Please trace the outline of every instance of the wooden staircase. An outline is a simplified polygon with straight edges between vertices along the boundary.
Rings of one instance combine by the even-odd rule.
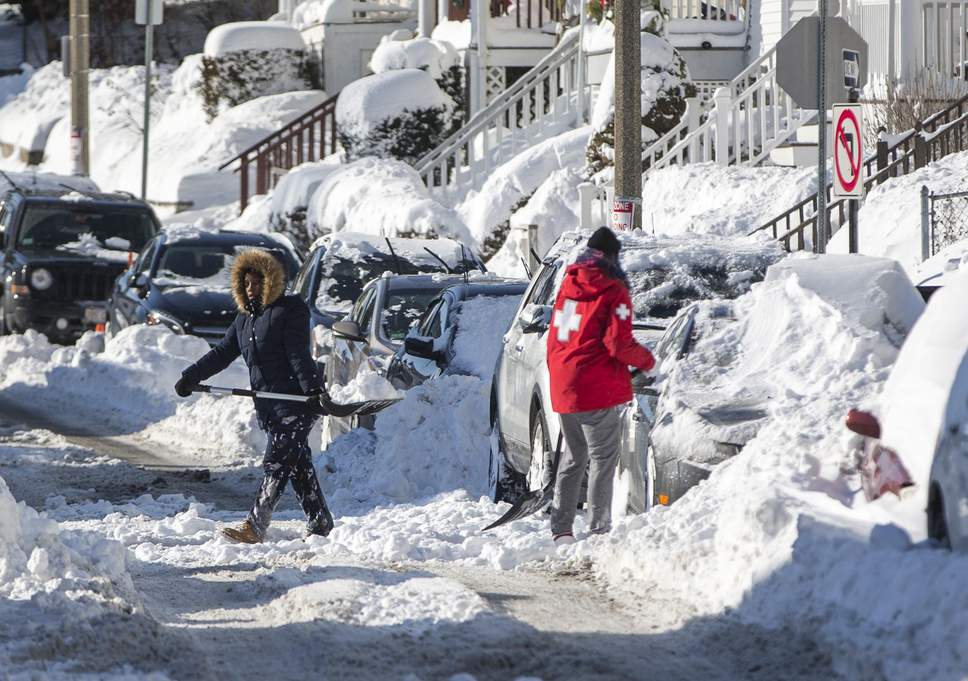
[[[292,168],[302,163],[320,160],[338,151],[337,130],[335,116],[338,93],[294,119],[280,129],[240,153],[219,167],[221,171],[238,162],[235,170],[240,176],[240,213],[247,207],[250,196],[264,194],[275,187],[281,177]]]

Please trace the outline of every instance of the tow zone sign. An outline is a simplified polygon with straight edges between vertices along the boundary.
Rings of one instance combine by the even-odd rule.
[[[833,196],[840,198],[860,198],[864,195],[863,170],[863,118],[862,109],[859,104],[848,104],[846,105],[834,105],[832,109],[834,125],[833,154]]]

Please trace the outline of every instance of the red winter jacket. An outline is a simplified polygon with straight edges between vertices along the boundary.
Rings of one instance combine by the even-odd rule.
[[[632,399],[629,365],[647,372],[655,366],[655,359],[649,350],[636,342],[632,334],[632,304],[625,283],[600,258],[584,257],[575,264],[569,266],[556,300],[547,342],[547,359],[549,371],[552,408],[556,413],[573,413],[604,409],[628,402]]]

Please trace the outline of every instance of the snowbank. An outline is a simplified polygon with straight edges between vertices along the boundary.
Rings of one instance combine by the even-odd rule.
[[[456,213],[433,199],[420,177],[413,168],[399,161],[366,158],[340,166],[324,178],[313,195],[307,213],[310,234],[316,236],[344,230],[384,236],[451,237],[471,245],[475,243],[467,229]]]
[[[204,45],[204,55],[208,57],[218,57],[234,52],[249,50],[265,50],[282,49],[304,51],[306,47],[299,30],[281,22],[265,21],[247,21],[245,22],[232,22],[219,25],[212,29],[207,36]]]
[[[156,70],[149,175],[149,199],[162,202],[188,202],[198,209],[237,201],[238,177],[232,170],[218,171],[220,165],[325,98],[325,94],[317,91],[294,92],[258,98],[227,110],[207,124],[198,88],[201,54],[187,57],[176,70],[163,65]],[[141,122],[144,84],[143,67],[116,67],[105,70],[91,70],[91,146],[91,178],[105,190],[123,190],[140,194],[141,172]],[[0,142],[44,150],[43,170],[66,174],[71,173],[68,82],[61,76],[58,63],[36,70],[25,91],[0,109]],[[16,158],[1,161],[6,167],[21,168],[24,164]]]
[[[712,162],[682,165],[673,165],[651,171],[644,177],[642,187],[642,222],[645,229],[664,235],[674,235],[690,232],[729,235],[747,234],[781,213],[816,189],[816,172],[808,168],[718,166]]]
[[[468,226],[472,235],[477,242],[482,243],[495,236],[495,232],[505,225],[522,201],[527,199],[556,171],[571,168],[580,168],[583,164],[586,143],[591,131],[587,126],[570,130],[536,145],[519,154],[492,172],[480,191],[470,193],[457,208],[457,212]],[[543,228],[539,224],[539,233]]]
[[[860,207],[858,215],[859,224],[858,235],[860,252],[869,255],[891,257],[901,262],[907,272],[913,277],[921,260],[921,242],[920,193],[922,186],[927,186],[932,193],[960,192],[965,190],[964,178],[968,173],[968,151],[951,155],[904,176],[889,179],[871,190]],[[849,250],[847,229],[840,229],[832,236],[826,251],[833,253],[845,253]]]
[[[240,399],[220,399],[204,395],[181,400],[172,390],[183,369],[209,350],[206,341],[193,336],[178,336],[164,328],[139,325],[123,329],[101,349],[99,337],[88,333],[75,346],[61,347],[49,344],[44,336],[33,331],[0,338],[0,387],[6,397],[43,405],[47,409],[61,412],[67,419],[94,420],[119,433],[136,434],[183,451],[205,453],[205,461],[186,461],[186,465],[225,465],[250,461],[264,446],[264,435],[258,430],[252,401]],[[239,359],[219,377],[218,385],[248,387],[248,373]]]

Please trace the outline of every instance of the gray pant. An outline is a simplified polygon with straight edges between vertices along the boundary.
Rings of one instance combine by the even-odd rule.
[[[611,530],[611,509],[614,473],[619,457],[621,431],[620,406],[607,409],[560,415],[565,443],[558,468],[551,517],[551,528],[554,535],[571,532],[586,466],[589,462],[587,499],[589,507],[589,525],[591,533],[603,533]]]

